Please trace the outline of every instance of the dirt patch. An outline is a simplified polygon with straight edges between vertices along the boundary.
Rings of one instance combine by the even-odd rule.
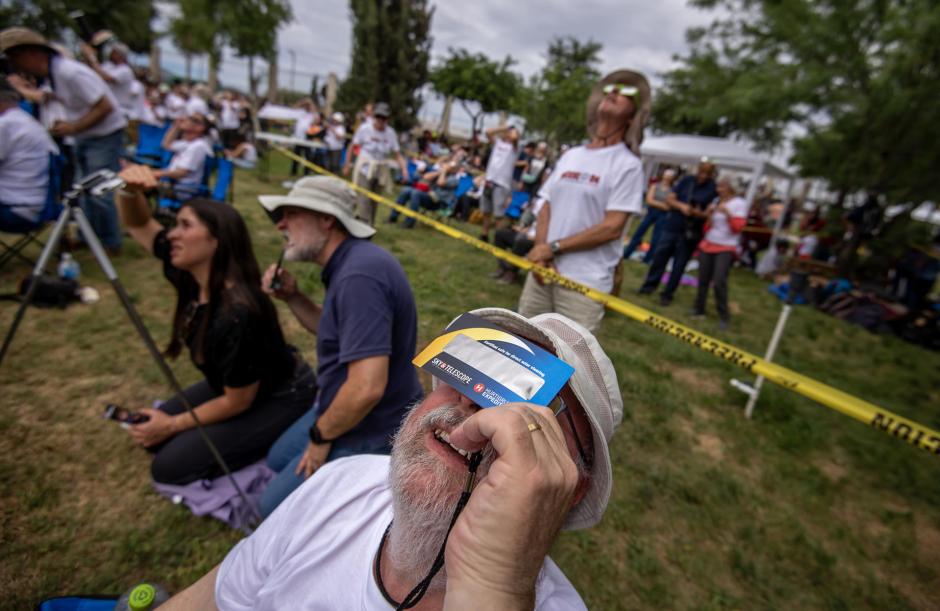
[[[724,443],[716,435],[698,430],[693,422],[687,419],[683,418],[677,422],[681,431],[693,440],[693,448],[705,454],[714,460],[719,461],[724,459]]]
[[[723,385],[722,381],[712,375],[704,374],[699,370],[677,366],[671,366],[669,370],[671,377],[685,388],[693,389],[697,393],[712,395],[721,394]]]
[[[698,447],[706,454],[715,460],[722,460],[724,456],[724,445],[718,437],[707,433],[704,433],[699,435],[697,439]]]
[[[935,567],[940,566],[940,531],[924,517],[915,513],[915,532],[918,554],[925,566],[931,566]]]
[[[847,469],[841,465],[827,458],[824,458],[819,460],[815,461],[817,468],[831,481],[835,483],[839,482],[845,478],[847,474]]]

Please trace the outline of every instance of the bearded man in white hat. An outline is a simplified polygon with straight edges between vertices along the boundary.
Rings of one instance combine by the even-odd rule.
[[[331,462],[300,487],[254,534],[239,543],[216,568],[168,603],[162,609],[291,610],[488,609],[585,610],[585,606],[575,589],[547,554],[560,529],[585,529],[600,522],[612,490],[612,469],[608,443],[622,419],[623,405],[614,367],[592,334],[577,323],[559,314],[545,314],[529,319],[502,308],[485,308],[470,312],[512,339],[521,338],[542,347],[572,367],[574,372],[547,407],[525,403],[509,403],[483,409],[458,390],[460,381],[441,383],[410,411],[398,432],[391,457],[358,456]],[[467,474],[476,469],[476,486]]]
[[[417,341],[417,311],[409,281],[400,264],[390,253],[368,240],[376,230],[354,217],[356,194],[336,177],[317,176],[300,179],[286,196],[265,195],[258,198],[287,239],[283,257],[288,261],[308,261],[319,265],[326,293],[320,305],[299,291],[295,277],[278,265],[271,265],[263,277],[263,290],[286,303],[303,327],[317,336],[317,374],[319,389],[313,406],[271,447],[267,465],[278,473],[261,498],[262,515],[268,515],[296,488],[327,461],[356,454],[389,454],[392,437],[408,407],[424,394],[410,361]]]
[[[649,116],[651,99],[649,85],[641,74],[627,70],[620,70],[606,76],[593,90],[587,102],[587,122],[591,143],[569,149],[560,159],[539,194],[545,199],[538,217],[535,244],[526,257],[533,262],[556,269],[560,274],[603,293],[611,292],[615,269],[622,256],[622,237],[628,216],[641,212],[644,187],[639,151],[644,125]],[[530,273],[520,297],[518,312],[527,317],[546,312],[559,312],[580,323],[593,332],[599,329],[605,306],[576,291],[543,281],[537,274]]]

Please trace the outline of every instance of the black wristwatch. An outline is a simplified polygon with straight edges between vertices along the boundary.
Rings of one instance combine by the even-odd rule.
[[[554,241],[550,243],[550,248],[553,255],[556,255],[560,253],[561,249],[560,243],[559,239]]]
[[[309,430],[309,437],[311,442],[316,445],[323,445],[327,443],[331,443],[334,439],[325,439],[322,434],[318,428],[316,421]]]

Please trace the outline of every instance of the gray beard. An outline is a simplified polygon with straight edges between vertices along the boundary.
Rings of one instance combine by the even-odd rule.
[[[315,261],[325,246],[327,241],[327,236],[321,236],[315,239],[311,239],[307,243],[294,245],[288,248],[284,255],[285,261],[307,261],[305,262]]]
[[[424,435],[429,428],[453,429],[466,418],[454,404],[439,407],[416,420],[411,412],[395,437],[390,464],[390,481],[393,499],[393,523],[388,540],[389,558],[396,571],[416,584],[426,576],[447,536],[454,510],[466,483],[467,473],[455,472],[443,464],[440,457],[428,450],[424,444]],[[494,458],[492,447],[488,446],[484,451],[484,457],[478,472],[478,478],[487,471]],[[446,566],[431,581],[429,590],[443,590],[446,584]]]

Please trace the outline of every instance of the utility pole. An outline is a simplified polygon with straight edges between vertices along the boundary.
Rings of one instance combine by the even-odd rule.
[[[296,53],[292,50],[288,50],[291,58],[290,81],[290,88],[292,92],[295,91],[295,71]]]

